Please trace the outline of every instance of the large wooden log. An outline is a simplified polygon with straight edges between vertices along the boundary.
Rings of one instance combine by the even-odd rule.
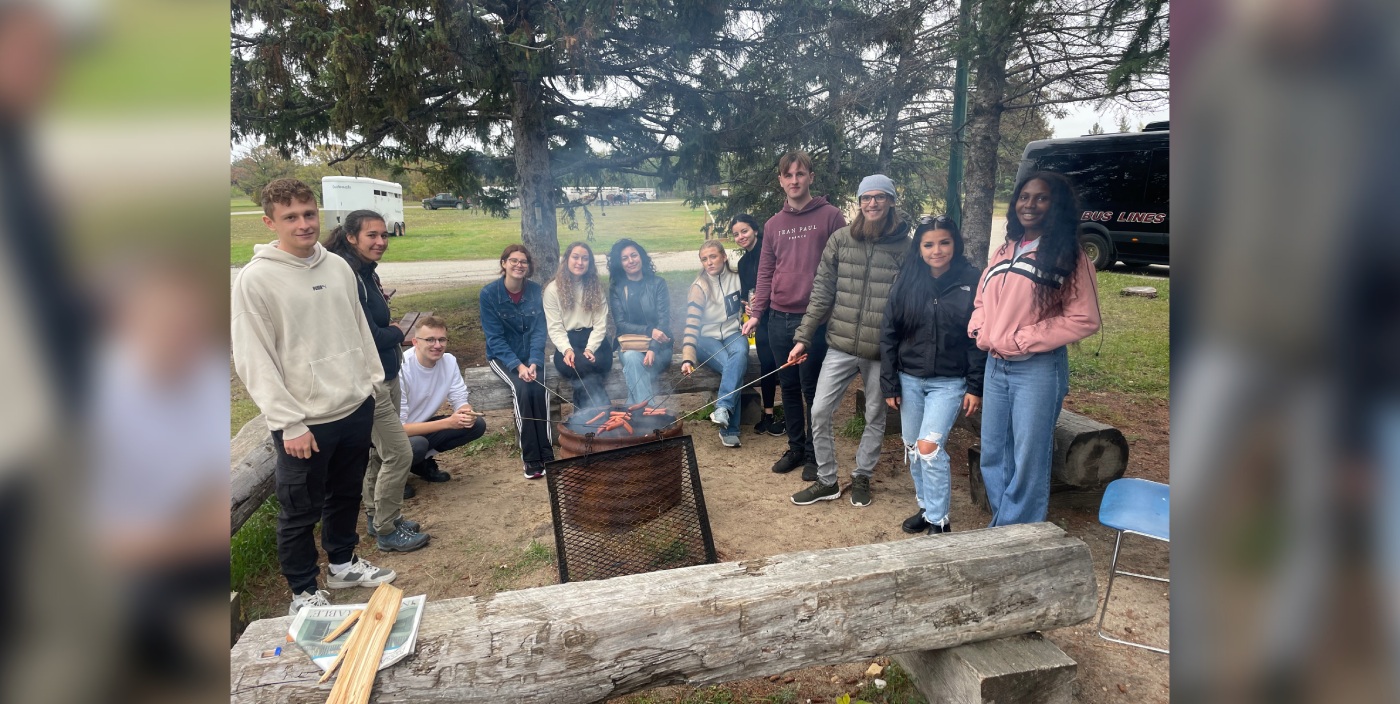
[[[1054,434],[1054,451],[1051,471],[1052,483],[1082,488],[1101,488],[1114,479],[1122,477],[1127,467],[1129,448],[1123,433],[1118,429],[1067,410],[1061,410]],[[975,434],[980,434],[981,412],[968,419],[960,416],[959,421]]]
[[[262,414],[245,424],[231,442],[231,535],[237,532],[248,519],[274,491],[274,470],[276,456],[272,446],[272,438]]]
[[[1037,633],[1023,635],[979,642],[940,650],[931,650],[896,655],[893,659],[913,676],[917,688],[930,703],[941,704],[1071,704],[1077,664],[1052,643]]]
[[[416,656],[379,674],[375,692],[379,701],[448,702],[547,702],[557,704],[595,702],[662,685],[707,685],[817,665],[851,662],[891,654],[956,645],[1080,623],[1095,613],[1096,589],[1088,546],[1049,523],[980,530],[635,575],[427,603]],[[251,623],[231,653],[231,701],[236,702],[322,702],[327,690],[314,684],[319,671],[295,648],[278,658],[259,658],[261,652],[284,642],[288,616]]]

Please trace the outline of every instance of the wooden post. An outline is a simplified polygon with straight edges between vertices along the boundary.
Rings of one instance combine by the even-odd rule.
[[[1095,614],[1097,593],[1088,546],[1050,523],[1039,523],[916,538],[567,584],[427,603],[414,657],[379,674],[376,695],[383,701],[445,702],[543,702],[573,704],[597,701],[667,684],[708,685],[824,664],[842,663],[928,648],[941,648],[1081,623]],[[231,653],[231,702],[323,702],[326,688],[315,685],[319,670],[299,653],[264,659],[258,653],[284,640],[290,616],[251,623]]]
[[[1024,635],[985,641],[939,650],[927,650],[897,655],[892,659],[913,675],[918,691],[932,704],[1071,704],[1078,664],[1038,633]]]

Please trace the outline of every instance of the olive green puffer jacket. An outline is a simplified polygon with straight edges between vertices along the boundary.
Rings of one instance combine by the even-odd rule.
[[[887,233],[874,242],[859,242],[852,237],[849,225],[837,231],[829,238],[821,257],[809,305],[794,339],[810,348],[813,334],[822,323],[829,320],[827,339],[830,347],[860,358],[876,360],[880,358],[879,344],[886,302],[909,246],[910,225],[902,217],[900,222]]]

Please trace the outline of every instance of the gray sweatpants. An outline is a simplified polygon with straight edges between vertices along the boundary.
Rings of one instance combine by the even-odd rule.
[[[812,408],[813,442],[815,457],[818,464],[818,480],[825,485],[837,482],[838,470],[835,452],[833,415],[857,372],[861,375],[866,397],[865,419],[866,425],[858,447],[853,475],[872,476],[879,458],[886,422],[886,407],[879,385],[881,361],[864,359],[830,348],[821,368]]]

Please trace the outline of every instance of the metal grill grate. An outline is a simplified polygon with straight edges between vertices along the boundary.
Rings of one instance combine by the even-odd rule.
[[[605,578],[718,562],[704,502],[692,440],[687,435],[550,462],[546,474],[550,496],[561,583]]]

